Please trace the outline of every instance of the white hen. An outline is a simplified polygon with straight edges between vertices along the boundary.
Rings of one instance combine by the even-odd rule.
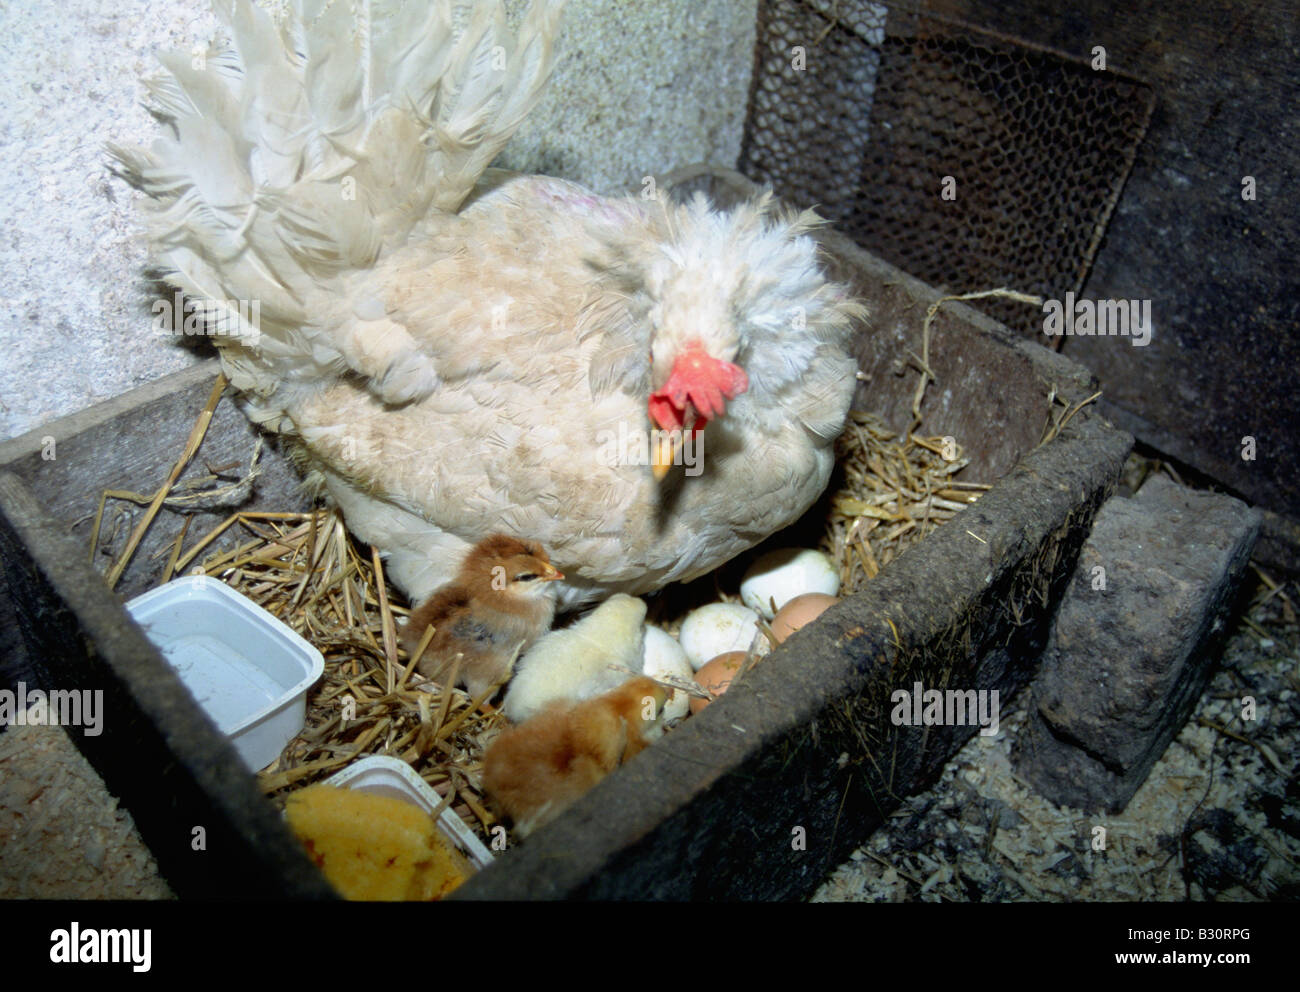
[[[799,517],[823,490],[856,382],[848,347],[851,319],[863,309],[823,275],[809,230],[817,218],[773,211],[766,197],[723,214],[699,197],[687,205],[636,198],[605,199],[564,180],[484,171],[543,91],[561,3],[534,2],[513,41],[499,3],[329,3],[298,0],[282,31],[246,0],[219,0],[235,44],[196,69],[188,54],[163,58],[170,74],[150,84],[165,129],[151,150],[113,148],[128,179],[149,194],[150,239],[164,277],[224,317],[223,301],[258,300],[261,325],[247,334],[218,337],[223,364],[253,418],[290,436],[302,465],[337,500],[353,533],[386,553],[392,578],[417,600],[447,580],[472,544],[495,530],[542,543],[566,578],[559,593],[562,608],[618,590],[638,594],[705,573]],[[694,439],[699,475],[677,470],[659,484],[646,463],[650,429],[704,428]]]

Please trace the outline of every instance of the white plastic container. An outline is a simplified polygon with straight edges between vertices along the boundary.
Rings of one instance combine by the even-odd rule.
[[[271,763],[304,725],[306,691],[322,676],[324,665],[321,653],[274,616],[225,584],[207,576],[185,576],[128,601],[125,608],[176,671],[184,685],[232,743],[250,770],[256,771]]]
[[[327,779],[325,784],[354,789],[411,802],[431,816],[443,799],[405,762],[389,756],[369,756],[358,761]],[[478,868],[484,868],[492,862],[492,855],[477,837],[448,806],[440,815],[437,823],[444,837],[457,848]]]

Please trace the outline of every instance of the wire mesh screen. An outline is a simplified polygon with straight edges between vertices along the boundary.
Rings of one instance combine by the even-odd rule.
[[[853,0],[759,0],[755,67],[739,170],[800,206],[812,206],[860,244],[913,275],[953,293],[1007,287],[1054,298],[1081,288],[1152,111],[1155,96],[1149,86],[1120,73],[903,6]],[[975,302],[993,317],[1027,333],[1041,332],[1042,314],[1026,304],[999,300]]]

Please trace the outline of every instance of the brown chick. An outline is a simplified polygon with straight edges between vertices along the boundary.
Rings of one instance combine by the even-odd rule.
[[[490,745],[484,759],[483,787],[499,808],[513,820],[515,834],[522,838],[559,815],[612,770],[648,746],[647,732],[660,718],[669,691],[647,677],[638,677],[610,692],[576,704],[560,702],[552,703],[536,716],[504,732]]]
[[[437,589],[429,599],[413,611],[401,634],[402,645],[413,655],[428,625],[436,631],[418,663],[420,673],[440,683],[449,676],[459,655],[456,685],[464,685],[475,699],[509,678],[515,658],[549,629],[555,612],[554,582],[565,577],[550,564],[548,555],[539,543],[493,534],[470,549],[453,581]]]

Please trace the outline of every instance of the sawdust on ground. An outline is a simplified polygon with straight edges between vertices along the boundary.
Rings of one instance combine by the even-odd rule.
[[[945,768],[934,788],[913,796],[824,882],[810,899],[817,902],[1014,901],[1275,901],[1300,899],[1300,793],[1293,764],[1300,749],[1300,651],[1297,625],[1276,600],[1237,622],[1211,683],[1190,718],[1121,814],[1091,814],[1050,803],[1015,773],[1011,749],[1026,716],[1022,706],[1004,716],[998,736],[972,738]],[[1257,720],[1243,722],[1241,698],[1248,695],[1256,699]],[[1258,748],[1205,725],[1212,723],[1263,746]]]
[[[0,734],[0,899],[166,899],[174,896],[159,873],[154,858],[141,838],[130,815],[107,790],[103,782],[60,725],[12,725]]]

